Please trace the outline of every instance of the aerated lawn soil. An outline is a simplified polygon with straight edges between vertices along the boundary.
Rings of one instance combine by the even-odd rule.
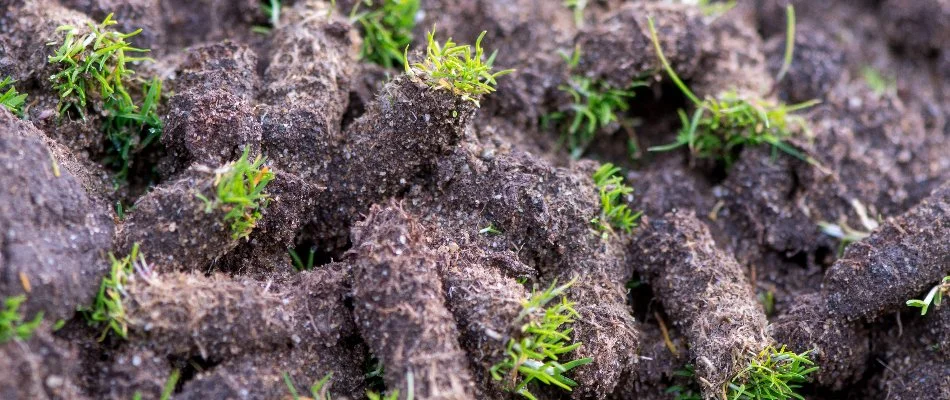
[[[738,2],[642,0],[0,0],[0,399],[796,399],[950,399],[950,306],[941,303],[950,286],[950,0],[763,0]]]

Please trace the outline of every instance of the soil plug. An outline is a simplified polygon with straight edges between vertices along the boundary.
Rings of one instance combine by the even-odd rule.
[[[437,255],[425,250],[421,228],[398,204],[391,204],[385,208],[374,206],[365,219],[354,228],[352,254],[355,258],[352,283],[357,324],[370,349],[385,365],[385,381],[391,392],[409,393],[411,375],[416,398],[474,399],[474,387],[466,356],[458,342],[459,333],[452,315],[445,304],[443,287],[436,268]]]
[[[274,177],[274,172],[264,165],[264,157],[249,158],[249,151],[245,150],[241,158],[212,171],[203,166],[195,166],[184,172],[178,180],[159,186],[139,199],[121,227],[117,238],[120,248],[131,248],[132,243],[142,243],[159,270],[203,268],[214,260],[226,254],[253,231],[271,200],[265,189]]]
[[[663,219],[653,221],[634,251],[639,253],[634,264],[644,280],[650,284],[657,299],[661,301],[674,326],[685,335],[689,344],[690,360],[695,365],[696,375],[706,399],[718,397],[726,385],[751,361],[752,357],[773,343],[765,334],[766,318],[757,302],[744,272],[737,262],[717,248],[706,226],[699,221],[693,213],[675,211],[664,215]]]
[[[950,262],[950,185],[943,185],[919,204],[900,216],[886,220],[881,226],[868,237],[847,247],[843,257],[827,270],[823,285],[823,293],[828,302],[829,311],[836,316],[852,320],[863,318],[874,319],[890,312],[904,310],[909,299],[914,299],[931,288],[947,275],[947,267]]]

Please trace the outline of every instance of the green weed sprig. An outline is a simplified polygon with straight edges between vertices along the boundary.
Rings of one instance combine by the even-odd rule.
[[[533,382],[555,386],[570,392],[577,383],[563,375],[574,368],[593,362],[590,357],[561,363],[558,358],[580,347],[582,343],[571,343],[572,328],[562,326],[570,324],[579,316],[574,309],[574,303],[567,300],[564,293],[576,281],[572,281],[558,287],[555,281],[547,290],[535,293],[523,303],[523,309],[514,322],[521,325],[518,339],[513,338],[509,340],[506,350],[506,358],[489,369],[494,380],[505,381],[505,389],[533,400],[537,399],[528,389],[528,385]],[[560,297],[560,301],[547,305]]]
[[[103,130],[110,143],[110,156],[105,160],[119,170],[116,180],[121,183],[127,176],[133,154],[141,151],[156,141],[161,134],[163,125],[157,113],[157,108],[161,99],[162,82],[156,78],[150,80],[134,79],[135,71],[130,68],[130,63],[152,61],[149,57],[136,56],[150,51],[133,47],[125,40],[140,33],[141,29],[128,33],[116,32],[109,27],[117,24],[111,13],[99,24],[88,24],[84,34],[80,28],[68,25],[59,26],[56,31],[66,33],[53,55],[48,57],[49,63],[59,66],[61,70],[49,78],[59,96],[58,110],[63,117],[72,109],[84,119],[92,99],[98,100],[97,111],[104,115]],[[140,103],[134,100],[127,87],[138,83],[142,85]]]
[[[922,300],[913,299],[906,302],[906,305],[912,307],[917,307],[921,309],[921,315],[926,315],[927,312],[930,306],[939,307],[941,304],[944,295],[950,294],[950,276],[945,276],[939,284],[933,287]]]
[[[16,82],[10,77],[5,77],[0,83],[0,105],[6,108],[15,115],[22,117],[23,115],[23,106],[27,97],[27,94],[20,94],[12,84]],[[4,88],[8,86],[10,87],[3,93]]]
[[[787,399],[792,398],[802,400],[805,399],[795,391],[801,387],[800,383],[806,382],[809,375],[819,369],[808,356],[810,350],[799,354],[786,350],[785,345],[778,349],[770,345],[757,354],[744,369],[737,374],[727,386],[727,399],[732,400]]]
[[[111,252],[109,255],[111,266],[109,275],[103,278],[98,292],[91,307],[80,307],[79,311],[83,314],[89,323],[96,326],[104,325],[99,341],[104,340],[110,330],[123,339],[127,337],[128,329],[128,323],[124,301],[128,294],[126,289],[130,282],[135,276],[136,270],[147,271],[148,267],[145,261],[144,255],[139,253],[139,246],[137,242],[128,256],[118,259]]]
[[[408,61],[408,46],[403,54],[406,59],[405,70],[411,76],[421,75],[429,86],[446,89],[479,106],[478,96],[494,93],[498,77],[514,72],[514,69],[492,72],[492,68],[497,51],[485,60],[481,42],[487,32],[482,32],[478,37],[473,47],[469,45],[459,45],[453,42],[451,38],[446,41],[444,45],[435,40],[435,28],[427,34],[428,44],[424,60],[410,65]]]
[[[597,230],[603,233],[605,238],[616,228],[628,234],[637,226],[637,221],[643,212],[632,212],[624,202],[626,197],[633,193],[633,188],[623,184],[623,177],[619,174],[620,170],[611,163],[604,163],[593,175],[593,180],[599,192],[601,207],[601,212],[600,216],[593,218],[592,222]]]
[[[225,223],[229,225],[235,240],[248,237],[261,216],[261,211],[269,204],[269,197],[264,191],[269,182],[274,179],[274,174],[263,164],[265,160],[261,155],[257,156],[253,162],[248,161],[249,149],[245,149],[240,159],[223,167],[218,170],[214,181],[215,195],[213,201],[200,193],[196,196],[206,204],[206,213],[211,213],[215,208],[220,208],[226,212],[224,219]]]
[[[817,161],[801,152],[785,141],[797,130],[807,131],[807,125],[804,118],[793,113],[820,103],[814,100],[792,105],[776,103],[761,99],[746,99],[734,91],[726,91],[715,97],[711,97],[701,100],[689,89],[672,68],[662,51],[652,17],[648,21],[654,48],[663,66],[671,80],[696,107],[692,117],[688,117],[684,110],[678,110],[682,125],[675,141],[667,145],[652,147],[649,151],[668,151],[686,146],[694,157],[721,160],[729,166],[737,159],[739,150],[745,146],[767,144],[792,156],[815,165],[820,166]]]
[[[404,50],[412,42],[416,19],[420,6],[420,0],[381,0],[381,5],[377,8],[358,13],[359,6],[363,3],[370,7],[374,4],[372,0],[357,1],[351,13],[350,19],[361,26],[363,34],[363,43],[359,54],[360,59],[369,61],[383,66],[387,68],[392,68],[406,63]]]
[[[24,317],[19,309],[22,303],[26,301],[26,297],[23,295],[7,297],[4,301],[4,307],[0,312],[0,345],[14,339],[21,340],[28,340],[41,323],[43,316],[43,312],[38,312],[32,320],[24,322]]]

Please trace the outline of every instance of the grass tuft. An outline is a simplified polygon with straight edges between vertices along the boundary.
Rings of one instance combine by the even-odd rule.
[[[727,399],[732,400],[787,399],[792,398],[802,400],[805,399],[795,391],[801,387],[800,383],[806,382],[809,375],[819,369],[808,356],[810,350],[799,354],[789,351],[783,346],[779,349],[769,346],[757,354],[744,369],[737,374],[727,386]]]
[[[80,307],[79,311],[83,314],[90,325],[99,326],[104,326],[98,341],[104,340],[107,334],[111,331],[123,339],[127,337],[127,319],[124,301],[128,294],[126,288],[134,278],[137,271],[148,271],[148,266],[143,255],[139,253],[139,245],[135,243],[129,256],[118,259],[111,252],[109,255],[111,266],[109,275],[103,278],[98,292],[91,307]]]
[[[12,84],[16,82],[9,76],[0,80],[0,105],[6,108],[11,112],[19,117],[23,117],[23,106],[27,97],[27,94],[20,94]],[[9,87],[5,92],[3,91],[8,85]]]
[[[478,97],[494,92],[498,77],[514,72],[512,69],[492,72],[494,60],[497,52],[485,59],[481,42],[485,35],[484,30],[478,37],[474,46],[455,44],[450,37],[444,44],[440,44],[435,38],[435,28],[427,34],[427,44],[426,56],[422,62],[410,64],[406,58],[405,69],[410,76],[422,76],[430,87],[444,88],[479,106]],[[403,56],[407,58],[408,46]]]
[[[27,298],[23,295],[16,296],[8,297],[4,300],[4,307],[0,312],[0,344],[5,343],[11,340],[28,340],[41,323],[43,316],[43,312],[38,312],[31,321],[24,321],[25,317],[18,309]]]
[[[110,14],[99,24],[90,24],[84,29],[68,25],[59,26],[56,32],[66,32],[54,53],[47,60],[61,69],[49,78],[59,96],[58,110],[61,117],[74,112],[84,119],[89,108],[93,106],[93,112],[104,115],[103,130],[111,145],[107,162],[119,170],[116,180],[121,183],[127,178],[132,156],[157,141],[162,132],[163,124],[156,112],[161,99],[162,82],[156,78],[149,80],[134,77],[135,71],[131,69],[131,63],[153,61],[140,55],[150,51],[133,47],[125,40],[141,33],[141,29],[128,33],[116,32],[110,28],[117,23]],[[129,91],[128,87],[134,87],[141,85],[141,92]],[[137,93],[140,101],[133,99],[132,93]],[[48,45],[57,46],[57,42],[52,42]]]
[[[215,188],[214,200],[210,199],[198,193],[197,197],[205,202],[205,212],[210,213],[219,208],[226,212],[224,220],[230,227],[233,239],[247,238],[250,234],[261,216],[261,211],[266,208],[269,202],[269,197],[264,191],[269,182],[273,180],[274,174],[263,164],[266,159],[259,155],[251,163],[249,160],[249,149],[245,149],[240,159],[217,170],[214,182]]]
[[[533,400],[537,399],[527,388],[533,382],[555,386],[570,392],[577,383],[563,375],[574,368],[593,362],[590,357],[561,363],[559,357],[580,347],[582,343],[571,343],[572,328],[562,326],[573,323],[578,316],[573,302],[568,301],[564,293],[576,281],[572,281],[558,287],[556,281],[546,290],[535,293],[523,303],[523,309],[513,323],[520,324],[519,339],[511,338],[507,346],[505,359],[491,367],[490,372],[494,380],[505,381],[505,389]],[[553,301],[554,305],[547,305]]]
[[[568,112],[557,112],[546,115],[547,119],[555,122],[568,119],[572,122],[563,129],[562,139],[567,145],[573,158],[579,158],[596,136],[597,132],[607,127],[611,124],[619,121],[618,114],[629,110],[628,99],[635,97],[633,89],[640,86],[645,86],[644,82],[636,81],[625,89],[617,89],[602,81],[596,81],[583,76],[572,75],[568,84],[558,87],[562,91],[568,93],[572,97],[573,101]]]
[[[404,50],[412,41],[417,15],[420,8],[420,0],[382,0],[379,7],[358,13],[359,6],[364,3],[370,7],[374,4],[372,0],[356,1],[349,19],[359,24],[363,33],[363,42],[359,56],[361,60],[366,60],[383,66],[387,68],[392,68],[406,63]]]
[[[744,98],[734,91],[726,91],[715,97],[707,97],[702,101],[689,89],[672,68],[663,53],[652,18],[648,22],[655,50],[669,77],[687,98],[695,105],[696,109],[690,118],[684,110],[678,110],[682,125],[675,141],[667,145],[652,147],[649,151],[668,151],[686,146],[694,157],[724,161],[728,168],[738,157],[739,151],[745,146],[767,144],[776,149],[814,165],[820,166],[817,161],[798,150],[785,141],[798,131],[809,132],[804,118],[793,113],[820,103],[816,100],[790,105],[759,99]]]
[[[950,276],[945,276],[939,284],[933,287],[922,300],[913,299],[906,302],[907,306],[920,308],[922,316],[926,314],[930,306],[938,307],[942,304],[942,299],[944,295],[950,294]]]
[[[628,234],[632,233],[642,212],[632,212],[624,202],[627,196],[632,194],[633,188],[623,184],[623,177],[619,174],[620,168],[616,167],[611,163],[604,163],[593,175],[593,180],[600,194],[601,212],[600,216],[593,218],[592,222],[597,230],[603,233],[604,239],[616,229]]]

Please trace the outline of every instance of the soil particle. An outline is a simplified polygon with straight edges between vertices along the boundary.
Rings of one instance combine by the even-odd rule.
[[[106,267],[101,258],[109,248],[114,227],[106,210],[88,197],[80,182],[67,170],[60,168],[49,148],[44,145],[44,135],[27,122],[20,120],[4,109],[0,110],[0,200],[0,297],[24,294],[28,298],[20,309],[30,315],[43,311],[48,319],[67,319],[74,313],[77,306],[85,304],[95,293],[99,279]]]
[[[33,337],[25,341],[16,341],[0,344],[0,380],[0,399],[75,399],[79,400],[87,398],[79,387],[79,377],[80,371],[77,353],[68,344],[49,335],[50,324],[45,324],[34,332]]]
[[[945,239],[950,236],[950,185],[944,185],[919,204],[901,216],[889,219],[869,237],[849,246],[842,257],[826,272],[823,288],[830,312],[839,317],[853,320],[861,318],[874,319],[886,313],[903,308],[906,300],[914,298],[934,285],[948,272],[947,267],[950,262],[950,250]]]
[[[757,353],[772,342],[765,333],[766,318],[756,300],[743,270],[732,257],[717,249],[708,229],[693,213],[674,211],[650,222],[635,249],[634,266],[642,273],[641,278],[650,285],[669,316],[671,324],[685,335],[690,347],[690,360],[695,366],[697,379],[702,385],[704,398],[711,399],[719,396],[722,388],[740,368],[744,367],[750,355]]]
[[[662,68],[653,46],[646,18],[652,15],[664,54],[678,74],[684,79],[691,79],[699,70],[702,38],[709,34],[696,8],[676,4],[633,2],[624,5],[604,16],[600,23],[591,25],[578,34],[575,44],[583,52],[578,69],[588,76],[606,81],[614,87],[627,88],[633,81],[658,73]],[[626,56],[617,57],[618,53]]]
[[[769,326],[768,331],[777,342],[787,345],[789,350],[798,353],[810,351],[811,359],[817,363],[819,370],[813,375],[819,385],[834,390],[841,390],[861,378],[868,363],[869,351],[868,331],[861,322],[851,322],[831,316],[824,300],[817,292],[797,297],[789,310],[780,316]]]
[[[467,363],[458,341],[459,334],[452,315],[446,307],[442,285],[437,269],[432,267],[436,255],[423,250],[421,228],[399,205],[392,203],[384,208],[377,206],[371,208],[366,219],[354,227],[352,254],[356,255],[353,270],[353,291],[356,304],[354,313],[361,332],[371,350],[385,365],[385,379],[389,390],[397,389],[402,393],[407,393],[408,387],[414,383],[415,394],[421,398],[466,399],[474,398],[474,387]]]

